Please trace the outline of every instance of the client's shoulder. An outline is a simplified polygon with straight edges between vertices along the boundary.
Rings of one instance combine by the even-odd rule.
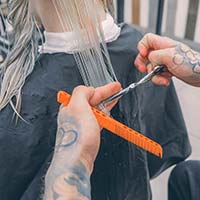
[[[121,34],[125,34],[130,37],[139,37],[139,39],[143,36],[142,31],[141,33],[140,29],[133,25],[125,23],[120,24],[119,25],[121,28]]]
[[[121,27],[121,31],[120,38],[127,41],[127,43],[131,42],[131,44],[136,44],[140,41],[143,36],[142,32],[138,29],[135,26],[124,23],[120,25]]]
[[[120,52],[124,52],[124,51],[136,54],[137,50],[137,45],[140,40],[141,40],[142,36],[143,36],[141,32],[133,26],[125,23],[121,24],[118,25],[121,27],[121,31],[120,35],[117,40],[110,44],[108,44],[109,49],[112,50]]]

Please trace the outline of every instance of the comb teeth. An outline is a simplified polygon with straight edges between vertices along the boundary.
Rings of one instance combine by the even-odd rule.
[[[100,111],[99,111],[94,108],[92,108],[93,111],[100,125],[101,126],[113,133],[134,144],[139,147],[161,158],[162,158],[162,147],[157,143],[145,136],[136,131],[133,130],[119,122],[111,118]]]
[[[162,158],[163,154],[162,147],[157,143],[145,136],[133,130],[119,122],[113,119],[106,115],[102,112],[94,108],[92,108],[93,112],[95,115],[100,126],[101,126],[113,133],[132,143],[141,148],[161,158]],[[69,102],[71,97],[69,94],[63,91],[59,91],[57,97],[57,101],[62,104],[67,105],[68,105]]]

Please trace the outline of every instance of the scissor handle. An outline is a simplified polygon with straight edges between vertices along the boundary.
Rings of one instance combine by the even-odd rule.
[[[165,72],[166,70],[165,71],[165,66],[163,65],[158,65],[160,66],[156,66],[153,71],[155,75]]]
[[[136,83],[137,85],[137,86],[145,83],[149,81],[156,75],[163,73],[165,71],[165,67],[162,65],[158,66],[157,66],[152,70],[154,71],[152,71],[141,79],[141,80]]]

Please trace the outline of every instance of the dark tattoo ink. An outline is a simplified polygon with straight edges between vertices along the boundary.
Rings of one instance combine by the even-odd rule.
[[[193,73],[198,74],[200,75],[200,54],[194,51],[187,46],[182,44],[176,47],[176,52],[173,58],[173,63],[177,65],[181,65],[185,63],[185,64],[190,65],[188,66],[192,68]]]
[[[76,144],[76,142],[78,138],[78,132],[75,130],[67,130],[63,128],[60,128],[58,132],[58,134],[61,134],[62,142],[63,143],[59,144],[59,147],[64,147],[62,148],[72,146],[75,142]]]
[[[53,191],[53,200],[57,200],[61,197],[60,196],[57,192]]]
[[[57,133],[56,146],[56,151],[61,151],[65,149],[63,148],[68,148],[74,145],[78,140],[79,133],[76,125],[74,121],[72,119],[69,121],[63,121],[62,125],[58,129]]]
[[[177,55],[176,53],[174,57],[173,58],[173,63],[177,65],[182,65],[184,62],[184,57],[181,55],[177,53]]]
[[[80,200],[84,199],[91,200],[91,193],[90,176],[85,166],[80,162],[75,165],[71,167],[66,169],[63,168],[59,174],[55,178],[53,184],[51,188],[52,193],[48,193],[52,195],[52,200],[64,199],[66,198],[72,200]],[[70,194],[70,198],[68,193],[67,195],[67,193],[68,189],[66,188],[70,188],[71,191],[74,191],[74,193]]]
[[[200,74],[200,63],[196,64],[193,68],[193,72],[197,74]]]
[[[90,179],[88,175],[87,171],[85,167],[81,162],[79,165],[73,167],[72,169],[71,176],[65,178],[66,183],[72,186],[74,186],[76,187],[78,192],[85,197],[89,199],[91,199],[91,195],[90,193],[91,189],[90,184]]]

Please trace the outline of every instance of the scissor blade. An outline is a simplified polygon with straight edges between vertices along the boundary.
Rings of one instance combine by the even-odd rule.
[[[162,66],[158,66],[154,68],[154,70],[145,76],[139,81],[135,83],[130,84],[127,88],[124,89],[112,96],[106,99],[102,102],[101,103],[101,104],[105,104],[114,100],[115,99],[120,98],[134,89],[138,86],[145,83],[149,81],[156,75],[163,72],[164,70],[164,66],[160,65]]]
[[[105,104],[114,100],[115,99],[120,98],[131,91],[133,89],[138,85],[135,83],[132,84],[126,88],[117,93],[110,97],[104,100],[102,103]]]

